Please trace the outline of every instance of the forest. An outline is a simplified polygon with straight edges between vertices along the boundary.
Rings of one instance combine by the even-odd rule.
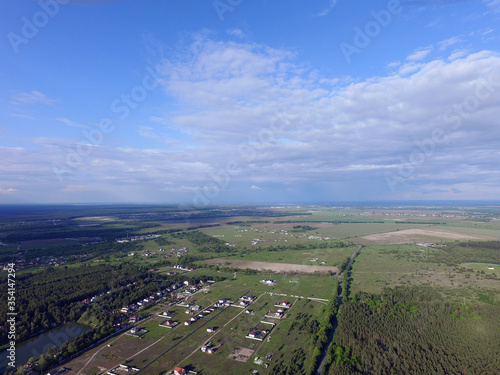
[[[339,324],[335,336],[337,346],[349,351],[357,357],[355,361],[338,360],[332,364],[328,374],[446,374],[495,374],[500,367],[500,317],[495,306],[481,304],[459,305],[446,302],[440,294],[430,287],[412,287],[387,288],[380,296],[360,292],[354,300],[344,302],[338,314]]]

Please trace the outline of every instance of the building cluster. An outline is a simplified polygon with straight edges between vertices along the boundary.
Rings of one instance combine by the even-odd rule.
[[[170,295],[171,296],[176,295],[179,290],[189,285],[188,280],[183,282],[173,283],[168,287],[153,294],[143,299],[122,307],[121,313],[129,316],[129,322],[133,323],[137,322],[140,318],[137,314],[138,311]],[[199,284],[195,284],[197,285],[192,288],[200,288]]]
[[[268,311],[265,316],[266,318],[281,319],[285,317],[285,314],[287,310],[291,307],[291,303],[286,301],[284,302],[279,302],[274,305],[274,306],[278,308],[276,311]]]
[[[214,344],[210,341],[210,342],[205,343],[201,348],[200,350],[204,353],[211,354],[215,353],[215,352],[217,349]]]
[[[66,257],[62,256],[58,257],[48,256],[37,257],[36,259],[28,260],[22,256],[25,253],[21,252],[17,255],[20,255],[20,257],[15,260],[17,270],[20,270],[28,268],[37,267],[41,268],[45,267],[50,266],[56,267],[64,265],[67,263]],[[3,271],[8,269],[7,265],[3,265]],[[71,258],[75,258],[72,255]]]
[[[116,242],[121,243],[125,243],[135,241],[150,240],[158,238],[162,237],[160,236],[162,235],[150,234],[145,234],[147,235],[130,236],[129,237],[128,234],[126,238],[122,238],[116,239]]]
[[[175,265],[174,268],[180,270],[188,271],[192,271],[196,269],[197,268],[192,267],[188,267],[180,265]]]
[[[268,335],[274,327],[277,324],[270,322],[264,321],[260,321],[258,325],[256,326],[247,334],[246,338],[252,339],[254,340],[263,341]]]
[[[247,338],[255,340],[262,341],[268,336],[276,324],[272,322],[261,320],[257,326],[250,330],[246,337]],[[285,318],[286,311],[292,307],[292,303],[285,301],[277,302],[273,305],[278,308],[277,311],[269,311],[265,314],[265,318],[277,319],[281,319]]]

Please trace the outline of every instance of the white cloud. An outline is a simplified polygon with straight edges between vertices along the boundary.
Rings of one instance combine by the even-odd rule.
[[[439,47],[440,50],[444,50],[451,46],[456,44],[462,42],[462,40],[460,37],[456,36],[449,38],[438,43]]]
[[[231,28],[233,29],[229,29],[226,31],[228,35],[230,35],[240,39],[244,39],[246,38],[246,34],[240,29],[236,28]]]
[[[426,48],[421,48],[416,50],[410,55],[407,58],[407,60],[414,61],[419,61],[425,59],[432,51],[432,47],[424,47]]]
[[[47,96],[42,93],[38,91],[32,91],[30,92],[18,92],[14,94],[11,98],[11,103],[18,105],[29,105],[38,104],[51,105],[55,103],[56,101],[47,97]]]
[[[57,118],[56,120],[70,127],[85,129],[89,129],[90,127],[87,125],[77,123],[69,119],[65,118]]]
[[[14,113],[9,113],[9,116],[19,118],[30,120],[36,120],[36,118],[32,116],[26,114]]]
[[[339,0],[329,0],[329,3],[327,7],[321,11],[317,13],[313,14],[313,17],[322,17],[328,15],[335,7],[338,1]]]
[[[397,61],[393,62],[392,62],[388,64],[387,65],[388,68],[395,68],[401,65],[401,62]]]
[[[458,56],[451,60],[410,61],[391,74],[356,82],[346,82],[323,76],[297,63],[292,52],[251,43],[220,42],[203,37],[177,52],[178,59],[165,62],[164,90],[169,97],[166,115],[150,118],[151,122],[136,128],[141,137],[159,142],[157,148],[140,149],[134,142],[125,147],[95,146],[89,155],[68,167],[68,155],[78,147],[78,141],[46,137],[29,139],[31,146],[24,149],[0,148],[0,173],[8,183],[36,199],[40,191],[53,198],[71,201],[85,199],[123,201],[189,201],[204,194],[214,201],[229,199],[239,200],[244,191],[262,189],[282,200],[313,187],[320,192],[311,199],[335,196],[339,199],[402,198],[405,194],[424,198],[424,193],[436,188],[444,196],[454,189],[466,198],[497,192],[500,181],[498,169],[500,133],[497,123],[500,105],[500,70],[500,55],[489,51]],[[442,131],[441,139],[398,187],[397,193],[390,192],[384,177],[384,172],[396,173],[432,137],[436,128]],[[188,136],[188,142],[178,143],[175,150],[161,143],[174,130]],[[54,165],[68,170],[60,183],[53,169]],[[455,109],[460,106],[474,109],[460,116]],[[92,186],[91,191],[77,192],[76,186]],[[457,115],[460,123],[454,126]]]
[[[461,50],[456,50],[452,52],[448,58],[448,60],[452,61],[453,60],[457,60],[455,59],[461,58],[465,56],[470,52],[464,49],[459,49]]]
[[[11,188],[6,189],[0,188],[0,194],[12,194],[17,192],[17,189]]]
[[[484,1],[487,5],[492,10],[496,13],[499,13],[500,11],[500,0],[484,0]]]

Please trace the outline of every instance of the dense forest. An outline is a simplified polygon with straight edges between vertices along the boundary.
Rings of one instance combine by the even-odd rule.
[[[440,294],[428,287],[399,287],[394,289],[387,289],[380,295],[360,293],[354,301],[347,301],[343,303],[338,315],[339,323],[335,336],[339,353],[328,374],[496,374],[500,367],[500,317],[498,307],[484,304],[470,305],[458,305],[444,301]],[[349,351],[349,357],[345,357],[345,351]]]
[[[48,267],[43,272],[19,274],[16,280],[17,335],[19,342],[38,332],[61,323],[78,320],[87,307],[81,301],[125,284],[137,282],[143,279],[147,274],[145,270],[137,267],[124,266],[117,268],[107,265],[89,266],[85,265],[80,267],[62,267],[58,268]],[[0,331],[0,344],[4,345],[7,341],[6,331]],[[0,304],[0,314],[5,317],[7,304]],[[0,292],[0,298],[7,300],[7,289],[3,288]]]

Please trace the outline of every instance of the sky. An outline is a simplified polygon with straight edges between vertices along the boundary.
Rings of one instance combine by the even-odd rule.
[[[222,203],[309,203],[351,201],[403,200],[492,200],[500,198],[500,0],[391,0],[387,1],[333,0],[300,1],[296,0],[147,0],[4,0],[0,4],[0,203],[103,203],[120,202],[175,203],[198,207]]]

